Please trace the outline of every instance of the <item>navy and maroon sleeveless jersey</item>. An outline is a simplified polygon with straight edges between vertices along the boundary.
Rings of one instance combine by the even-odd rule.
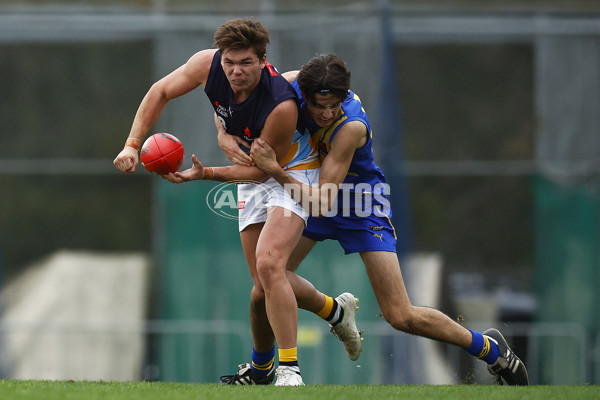
[[[240,103],[234,103],[232,99],[233,92],[220,63],[220,54],[218,50],[214,56],[209,75],[206,82],[205,91],[219,119],[228,133],[240,137],[250,146],[255,138],[259,137],[268,116],[277,105],[290,98],[299,103],[294,88],[279,74],[273,66],[267,63],[261,74],[260,82],[247,99]],[[300,170],[318,168],[320,164],[317,151],[309,131],[303,124],[301,118],[299,118],[290,149],[280,164],[284,170]],[[249,150],[241,146],[244,151]]]
[[[234,103],[232,99],[233,93],[230,85],[220,63],[220,54],[218,50],[214,56],[208,78],[204,89],[219,119],[228,133],[242,138],[250,145],[255,138],[259,137],[267,117],[276,106],[282,102],[291,98],[297,101],[294,89],[275,69],[272,65],[268,64],[262,71],[260,81],[258,85],[247,99],[240,103]]]

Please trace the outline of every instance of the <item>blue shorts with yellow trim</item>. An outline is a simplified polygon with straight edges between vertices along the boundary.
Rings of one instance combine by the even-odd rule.
[[[345,255],[359,252],[376,251],[396,252],[396,244],[397,240],[394,227],[391,223],[391,209],[389,217],[384,215],[354,216],[309,217],[303,235],[310,239],[317,241],[323,241],[328,239],[337,240],[345,251]]]

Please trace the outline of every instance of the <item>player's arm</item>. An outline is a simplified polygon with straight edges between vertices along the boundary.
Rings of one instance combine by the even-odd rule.
[[[217,128],[218,136],[218,144],[225,153],[228,159],[235,164],[249,166],[253,166],[254,164],[251,157],[240,148],[240,146],[248,147],[246,142],[237,136],[227,134],[225,129],[218,119],[218,117],[215,112],[215,124]],[[295,70],[296,71],[291,71],[281,74],[290,84],[295,79],[299,71]]]
[[[161,176],[172,183],[180,183],[197,180],[207,180],[223,182],[234,182],[238,183],[243,182],[253,183],[265,181],[269,177],[264,172],[256,167],[249,167],[240,165],[236,165],[220,167],[204,167],[194,154],[192,160],[193,164],[191,168],[180,172],[170,173]]]
[[[320,187],[324,184],[333,184],[338,187],[344,180],[347,175],[353,157],[356,150],[366,144],[368,136],[367,128],[365,124],[359,121],[352,121],[345,124],[337,133],[331,143],[330,151],[322,162],[319,181]]]
[[[365,144],[367,139],[367,130],[365,125],[358,121],[351,121],[343,126],[333,139],[330,151],[323,161],[321,166],[319,182],[319,187],[315,188],[297,181],[284,171],[273,159],[273,155],[268,145],[261,141],[254,144],[251,153],[256,165],[261,168],[276,180],[304,207],[308,210],[319,209],[321,214],[330,210],[340,185],[347,175],[355,150]],[[312,204],[316,201],[320,202],[318,205]]]
[[[136,115],[130,134],[130,136],[143,139],[148,131],[158,119],[168,101],[181,96],[191,91],[201,85],[205,85],[210,71],[210,68],[216,49],[207,49],[194,54],[186,63],[158,81],[154,83],[142,101]]]
[[[181,96],[200,86],[205,84],[210,70],[212,59],[216,50],[210,49],[198,52],[194,55],[184,64],[152,85],[144,97],[137,111],[129,134],[123,150],[118,154],[113,163],[118,169],[124,172],[134,172],[138,164],[138,150],[147,133],[160,117],[168,101]]]
[[[214,114],[214,121],[217,132],[218,145],[222,149],[229,160],[236,164],[247,166],[254,166],[253,162],[250,156],[243,151],[240,146],[248,147],[244,140],[234,135],[231,135],[227,133],[223,124],[219,119],[216,112]]]
[[[260,136],[264,141],[270,145],[274,160],[278,163],[286,156],[290,148],[296,126],[297,114],[297,107],[294,100],[290,99],[279,104],[269,115],[266,120]],[[192,155],[193,167],[182,172],[170,173],[162,177],[174,183],[179,183],[194,180],[209,180],[223,182],[262,182],[268,179],[268,175],[255,166],[250,167],[242,165],[235,165],[220,167],[204,167],[196,157]]]
[[[271,146],[275,154],[275,157],[278,163],[282,161],[290,150],[296,128],[298,113],[296,102],[292,99],[288,99],[277,105],[269,115],[266,120],[263,128],[261,131],[260,137]],[[240,181],[246,181],[261,182],[268,179],[268,175],[255,166],[251,167],[240,165],[233,165],[231,166],[214,168],[214,175],[212,180],[223,182]]]

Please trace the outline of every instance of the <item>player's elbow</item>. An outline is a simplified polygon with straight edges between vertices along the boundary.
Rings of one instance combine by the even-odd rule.
[[[159,80],[152,85],[149,90],[146,97],[152,101],[164,104],[171,99],[168,95],[166,90],[166,86],[162,80]]]

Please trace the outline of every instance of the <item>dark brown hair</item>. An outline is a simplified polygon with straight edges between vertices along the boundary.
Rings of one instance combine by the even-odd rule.
[[[305,99],[313,104],[315,94],[331,94],[341,98],[343,100],[347,97],[350,86],[350,77],[351,73],[344,61],[334,54],[321,54],[314,57],[303,65],[297,76],[298,85]]]
[[[221,53],[227,50],[241,50],[250,48],[254,49],[256,55],[261,60],[266,53],[267,44],[270,42],[269,33],[266,27],[257,21],[249,19],[236,19],[234,20],[229,20],[218,28],[214,35],[214,41],[213,45],[218,48]]]

